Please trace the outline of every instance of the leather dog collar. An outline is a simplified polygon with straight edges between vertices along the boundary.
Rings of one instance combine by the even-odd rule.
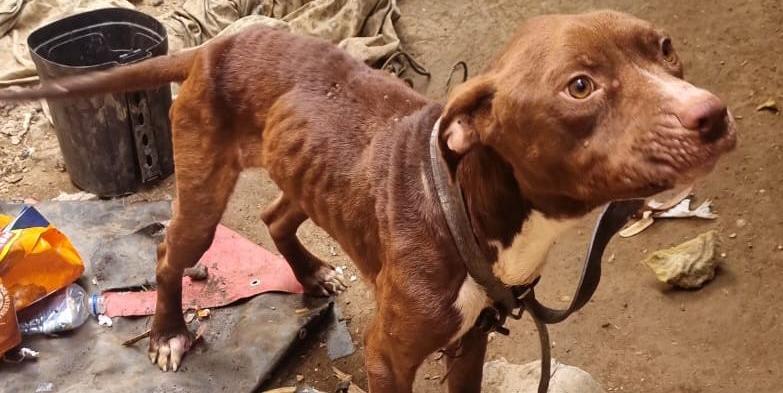
[[[644,204],[644,199],[615,201],[608,204],[599,218],[593,233],[578,285],[570,305],[565,309],[553,309],[543,305],[535,298],[534,287],[538,280],[527,286],[508,287],[492,272],[490,263],[482,252],[474,233],[464,202],[461,188],[456,178],[452,178],[443,154],[440,136],[440,119],[437,119],[430,136],[429,157],[435,188],[442,211],[446,219],[451,236],[469,275],[482,287],[494,303],[493,307],[485,310],[476,325],[488,332],[494,330],[507,335],[509,331],[504,326],[507,315],[517,319],[521,318],[523,310],[527,310],[534,321],[539,332],[542,353],[539,392],[544,393],[548,390],[551,357],[548,333],[546,325],[561,322],[580,309],[589,301],[597,288],[601,277],[601,263],[604,250],[611,239]]]

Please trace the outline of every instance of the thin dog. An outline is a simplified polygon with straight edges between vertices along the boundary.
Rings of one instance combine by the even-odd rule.
[[[195,264],[209,246],[241,170],[252,167],[264,167],[283,193],[261,215],[278,249],[309,293],[328,296],[345,288],[332,267],[308,251],[296,237],[297,228],[308,218],[328,232],[353,260],[376,293],[377,312],[366,333],[366,368],[371,392],[410,392],[416,371],[427,355],[441,348],[460,348],[461,357],[449,360],[449,392],[479,392],[487,336],[472,326],[487,303],[486,293],[471,279],[458,255],[432,186],[427,143],[437,119],[447,161],[462,190],[473,231],[495,274],[508,286],[527,283],[536,278],[554,240],[579,218],[612,200],[650,196],[707,174],[721,155],[736,146],[735,123],[726,106],[713,94],[683,80],[683,66],[668,35],[645,21],[618,12],[604,11],[578,15],[547,15],[527,20],[497,57],[479,74],[457,88],[444,106],[419,94],[400,81],[355,60],[331,44],[264,27],[215,40],[203,47],[102,72],[50,81],[30,89],[0,90],[0,100],[58,98],[156,87],[174,81],[183,83],[171,110],[177,193],[173,218],[160,251],[157,272],[158,295],[149,348],[149,358],[163,370],[177,370],[192,340],[181,315],[182,270]]]

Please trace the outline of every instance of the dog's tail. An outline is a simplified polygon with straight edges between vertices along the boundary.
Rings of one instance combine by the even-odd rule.
[[[134,64],[117,67],[104,71],[99,71],[44,81],[39,85],[28,88],[13,87],[0,90],[0,101],[14,101],[94,95],[133,90],[142,90],[158,87],[171,82],[180,82],[186,79],[199,49],[190,49],[166,56],[156,57]]]

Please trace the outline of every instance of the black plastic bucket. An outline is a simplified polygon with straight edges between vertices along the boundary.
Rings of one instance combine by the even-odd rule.
[[[171,102],[171,91],[168,85],[157,89],[84,98],[47,100],[66,167],[73,183],[81,189],[106,197],[124,195],[136,191],[140,185],[167,177],[173,172],[173,163],[170,126],[168,113]],[[28,44],[39,75],[42,80],[116,67],[167,53],[167,34],[163,25],[153,17],[134,10],[121,8],[106,8],[73,15],[41,27],[29,35]]]

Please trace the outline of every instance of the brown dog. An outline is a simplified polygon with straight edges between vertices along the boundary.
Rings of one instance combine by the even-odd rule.
[[[479,392],[487,336],[472,327],[488,298],[466,273],[433,193],[427,140],[438,117],[450,162],[463,189],[474,232],[497,276],[509,286],[535,279],[553,241],[571,222],[613,199],[649,196],[709,172],[719,156],[735,146],[735,125],[724,104],[712,94],[682,80],[683,68],[668,36],[644,21],[612,11],[587,14],[542,16],[529,20],[485,71],[458,88],[443,108],[383,72],[372,70],[326,42],[261,27],[214,41],[201,48],[105,72],[47,83],[30,90],[0,90],[0,99],[53,98],[159,86],[175,80],[184,82],[171,111],[176,167],[177,203],[157,267],[158,300],[150,344],[150,357],[162,370],[177,369],[192,340],[181,315],[181,279],[183,270],[196,262],[209,245],[241,169],[263,166],[283,193],[262,215],[278,248],[309,292],[328,295],[344,288],[331,267],[306,250],[296,237],[297,227],[309,217],[336,239],[375,288],[378,310],[366,336],[366,366],[371,392],[409,392],[417,369],[427,355],[443,347],[459,347],[463,356],[450,361],[449,392]]]

